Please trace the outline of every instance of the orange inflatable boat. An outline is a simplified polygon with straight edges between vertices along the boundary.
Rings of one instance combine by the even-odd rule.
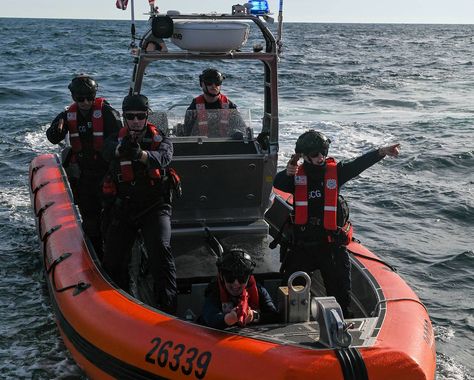
[[[182,61],[226,61],[250,60],[252,69],[238,75],[250,74],[248,81],[255,92],[255,66],[263,68],[261,96],[263,109],[258,137],[254,137],[253,128],[258,126],[246,117],[243,109],[209,113],[209,122],[233,127],[225,137],[202,136],[184,133],[182,122],[193,118],[183,112],[176,118],[176,113],[154,110],[152,121],[170,137],[174,147],[173,166],[181,176],[183,196],[173,202],[172,247],[177,269],[178,302],[176,315],[169,315],[155,308],[146,251],[139,240],[134,248],[130,268],[130,294],[115,286],[102,268],[90,243],[82,230],[81,217],[73,201],[68,181],[58,157],[52,154],[40,155],[30,163],[31,202],[37,224],[47,283],[58,326],[67,348],[88,377],[92,379],[164,379],[237,380],[250,378],[276,380],[282,379],[355,380],[433,380],[435,372],[435,346],[432,326],[426,309],[411,289],[391,267],[354,240],[348,246],[351,253],[353,318],[344,319],[341,309],[333,297],[326,297],[319,273],[295,272],[284,285],[279,271],[280,263],[279,250],[272,242],[292,207],[287,194],[273,193],[272,184],[278,164],[279,134],[277,66],[282,36],[277,41],[264,21],[269,15],[253,14],[245,6],[235,5],[231,14],[181,15],[175,11],[168,16],[159,15],[151,4],[150,30],[144,34],[138,49],[132,49],[134,68],[129,93],[140,93],[145,72],[157,66],[159,74],[147,76],[156,80],[149,93],[162,91],[160,67],[172,59],[180,70]],[[213,329],[199,324],[206,287],[216,274],[215,256],[211,254],[205,235],[209,229],[224,246],[237,246],[248,250],[257,264],[253,274],[265,287],[278,305],[280,320],[271,324],[252,324],[242,328]],[[170,38],[177,47],[158,50],[152,47]],[[249,35],[249,24],[253,29],[250,36],[256,39],[250,47],[244,46]]]
[[[435,371],[435,349],[432,327],[426,309],[406,283],[387,265],[358,243],[352,242],[349,247],[353,255],[353,285],[354,301],[359,308],[354,319],[346,320],[342,330],[332,327],[338,320],[331,320],[331,302],[325,304],[316,301],[327,301],[327,297],[310,297],[320,306],[309,320],[251,327],[236,330],[220,331],[198,325],[189,316],[191,310],[198,314],[199,310],[196,305],[202,305],[202,289],[212,276],[180,277],[179,316],[166,315],[114,286],[96,261],[95,256],[82,231],[79,215],[72,201],[68,183],[57,156],[46,153],[33,160],[30,167],[31,197],[43,254],[45,272],[57,323],[65,344],[78,364],[91,379],[150,379],[161,378],[184,379],[241,379],[251,377],[262,379],[409,379],[433,379]],[[270,291],[279,279],[276,273],[264,272],[261,265],[256,271],[256,278],[263,281]],[[175,251],[179,271],[179,262],[188,252]],[[275,195],[274,202],[284,202],[281,195]]]

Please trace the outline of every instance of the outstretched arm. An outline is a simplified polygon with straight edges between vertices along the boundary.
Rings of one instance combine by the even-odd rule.
[[[338,165],[338,185],[341,186],[349,180],[355,177],[361,173],[365,170],[381,160],[386,156],[398,156],[400,149],[400,144],[397,143],[393,145],[382,147],[376,150],[373,150],[363,155],[352,160],[346,161],[341,161]]]

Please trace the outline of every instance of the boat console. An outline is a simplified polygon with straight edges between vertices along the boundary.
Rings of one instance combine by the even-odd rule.
[[[278,91],[277,80],[278,44],[275,38],[261,18],[237,9],[230,15],[181,15],[177,12],[151,16],[152,27],[144,36],[139,47],[134,52],[135,64],[130,93],[140,93],[145,75],[157,69],[154,62],[174,60],[210,61],[221,60],[245,60],[261,62],[263,73],[263,107],[261,115],[252,118],[262,120],[260,125],[253,123],[249,110],[239,109],[207,110],[207,128],[201,128],[198,111],[186,110],[174,105],[167,110],[154,110],[150,119],[173,140],[174,152],[172,166],[181,177],[183,191],[182,196],[173,200],[172,233],[172,245],[177,267],[179,295],[178,304],[178,317],[193,321],[199,315],[204,299],[204,289],[216,274],[215,257],[208,246],[205,230],[209,229],[225,247],[240,247],[249,251],[257,264],[254,273],[281,306],[281,323],[312,323],[314,328],[316,316],[309,317],[311,300],[323,286],[319,281],[312,282],[308,276],[305,297],[305,317],[295,314],[292,305],[299,293],[288,287],[286,297],[282,296],[279,247],[271,244],[279,229],[278,222],[286,217],[279,210],[268,212],[272,203],[272,184],[277,165],[278,141]],[[143,279],[140,274],[145,275],[146,252],[137,249],[137,261],[142,269],[136,281],[139,286]],[[148,294],[144,285],[137,289],[139,298],[152,304],[153,296]],[[255,30],[253,36],[260,35],[251,47],[247,45],[251,25]],[[339,308],[334,317],[340,321],[342,317]],[[161,49],[149,49],[151,41]],[[318,309],[317,304],[313,300],[313,308]],[[167,38],[173,45],[167,44]]]

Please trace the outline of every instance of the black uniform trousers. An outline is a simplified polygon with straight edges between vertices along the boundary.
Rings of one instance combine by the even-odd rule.
[[[125,291],[129,291],[129,266],[133,245],[140,229],[149,258],[149,265],[153,278],[157,307],[170,313],[174,313],[176,309],[177,299],[176,268],[170,245],[171,235],[171,209],[169,205],[156,206],[141,215],[139,210],[144,208],[136,208],[132,203],[123,207],[113,207],[111,221],[107,228],[105,239],[105,251],[103,261],[103,266],[115,283]]]
[[[283,270],[285,284],[291,274],[297,271],[302,271],[310,273],[319,268],[326,290],[327,296],[334,296],[339,304],[345,316],[348,316],[348,307],[350,303],[351,279],[351,265],[348,252],[346,246],[337,244],[324,242],[316,245],[310,244],[290,247],[287,251]]]
[[[75,201],[81,214],[82,220],[82,227],[84,232],[91,242],[99,259],[101,259],[103,255],[103,243],[101,229],[101,213],[102,207],[101,192],[102,176],[95,174],[89,175],[83,174],[77,179],[71,179],[71,186]]]

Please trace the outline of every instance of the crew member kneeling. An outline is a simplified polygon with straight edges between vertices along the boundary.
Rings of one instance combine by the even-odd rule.
[[[173,147],[171,141],[158,130],[155,126],[148,122],[148,99],[143,95],[129,95],[124,98],[122,107],[125,126],[121,129],[115,150],[107,152],[106,158],[110,160],[110,177],[104,181],[104,192],[106,196],[113,197],[113,205],[110,211],[110,218],[106,229],[103,265],[110,276],[122,289],[129,291],[129,273],[128,268],[131,256],[131,250],[140,229],[149,257],[149,263],[154,282],[157,307],[167,312],[174,313],[176,309],[176,300],[177,292],[175,264],[170,245],[171,231],[171,216],[170,191],[168,183],[164,180],[173,155]]]
[[[206,290],[205,302],[201,318],[203,323],[208,326],[221,329],[235,325],[244,326],[254,323],[270,323],[276,321],[278,314],[275,306],[267,290],[257,282],[252,274],[255,264],[248,253],[241,249],[234,248],[224,253],[222,258],[217,260],[218,275],[215,281],[211,282]]]

